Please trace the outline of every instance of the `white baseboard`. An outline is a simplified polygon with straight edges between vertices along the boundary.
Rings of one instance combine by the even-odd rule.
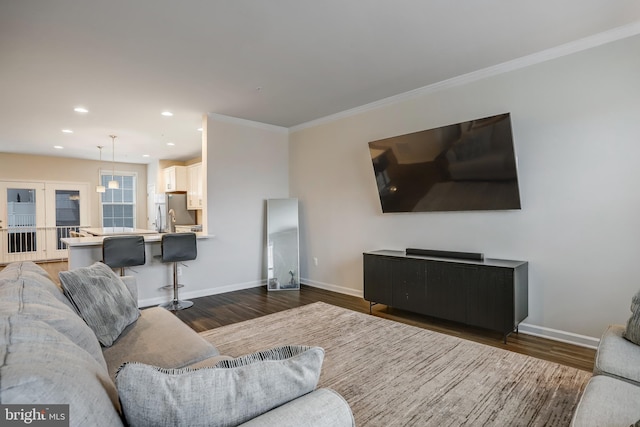
[[[534,336],[535,336],[552,340],[588,348],[596,349],[601,339],[574,333],[525,323],[521,323],[519,326],[519,332]]]
[[[191,291],[186,291],[180,290],[179,295],[179,299],[188,299],[220,294],[246,289],[262,286],[266,286],[266,281],[254,281],[235,284],[212,288],[203,289]],[[156,297],[139,300],[138,307],[147,307],[156,305],[170,301],[166,296],[162,297]]]
[[[356,290],[332,284],[316,281],[311,280],[309,279],[301,278],[301,283],[314,287],[352,296],[363,298],[363,291]]]

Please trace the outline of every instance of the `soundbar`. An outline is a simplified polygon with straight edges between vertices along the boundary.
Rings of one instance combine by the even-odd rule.
[[[484,255],[481,253],[462,252],[426,249],[407,248],[405,251],[406,255],[414,255],[432,257],[452,258],[474,260],[481,261],[484,259]]]

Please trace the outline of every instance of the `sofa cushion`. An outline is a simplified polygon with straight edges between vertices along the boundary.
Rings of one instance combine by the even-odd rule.
[[[52,282],[52,279],[47,272],[43,268],[31,261],[19,261],[8,264],[2,271],[1,275],[4,276],[11,274],[13,278],[17,277],[20,273],[27,272],[31,272],[35,273],[44,278]]]
[[[98,341],[94,333],[79,316],[59,289],[45,276],[39,275],[35,272],[14,267],[17,263],[8,265],[7,269],[12,267],[10,274],[0,274],[0,310],[4,315],[20,313],[22,321],[35,320],[45,323],[60,333],[64,335],[74,343],[87,352],[106,370],[106,364]]]
[[[75,312],[75,308],[71,302],[64,295],[61,287],[53,282],[48,273],[41,267],[30,261],[25,261],[21,262],[15,262],[8,265],[0,272],[0,283],[5,282],[13,282],[21,278],[25,283],[31,286],[38,287],[49,292],[52,296]]]
[[[127,363],[117,372],[116,381],[126,421],[131,426],[164,426],[187,425],[192,427],[217,425],[230,426],[239,424],[314,390],[317,385],[325,352],[320,347],[284,346],[229,360],[223,360],[213,368],[168,370],[138,363]]]
[[[20,308],[21,318],[20,322],[40,322],[45,324],[64,336],[81,349],[91,355],[104,371],[107,372],[107,366],[99,344],[93,332],[77,314],[68,312],[44,300],[38,303],[23,302]],[[18,303],[12,301],[8,301],[7,297],[13,297],[9,291],[25,290],[17,286],[6,287],[0,288],[0,312],[7,314],[13,313],[12,307],[16,307]]]
[[[624,332],[624,337],[635,344],[640,345],[640,290],[633,296],[630,309],[632,313],[627,322],[626,328]]]
[[[6,314],[3,310],[0,314],[0,392],[0,401],[4,404],[69,404],[70,426],[121,426],[118,397],[115,387],[106,370],[96,359],[50,325],[27,314],[19,312]]]
[[[640,419],[640,387],[607,376],[599,375],[590,379],[575,411],[571,426],[578,427],[630,426]]]
[[[594,367],[594,374],[602,374],[640,385],[640,347],[622,337],[626,328],[622,325],[610,325],[605,331],[601,337],[596,356]]]
[[[111,377],[115,379],[115,373],[124,362],[138,362],[165,368],[182,368],[207,358],[220,355],[215,347],[206,341],[169,311],[163,308],[153,307],[141,311],[141,315],[137,321],[126,328],[112,346],[102,350]]]
[[[109,267],[102,263],[98,262],[90,266],[79,268],[69,271],[61,271],[59,275],[65,294],[74,305],[84,320],[94,332],[102,345],[106,347],[110,346],[126,327],[137,320],[140,314],[135,300],[123,282]]]

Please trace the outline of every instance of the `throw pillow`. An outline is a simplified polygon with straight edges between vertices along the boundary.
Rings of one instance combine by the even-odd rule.
[[[191,427],[206,426],[236,426],[285,403],[314,390],[318,382],[325,351],[319,347],[295,346],[283,346],[237,358],[221,361],[212,367],[197,369],[165,369],[134,362],[124,363],[116,375],[116,384],[126,421],[131,427],[187,425]]]
[[[631,310],[632,314],[628,320],[623,336],[628,340],[640,346],[640,290],[632,297]]]
[[[110,347],[127,326],[137,320],[140,314],[135,300],[120,278],[105,264],[98,262],[90,266],[68,271],[63,271],[58,274],[65,294],[75,307],[80,315],[93,331],[102,345],[106,347]]]

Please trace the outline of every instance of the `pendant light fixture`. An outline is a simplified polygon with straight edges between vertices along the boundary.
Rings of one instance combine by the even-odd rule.
[[[112,180],[108,182],[108,188],[111,189],[119,189],[119,182],[115,180],[115,138],[118,136],[113,135],[109,135],[112,140],[112,165],[113,169],[112,170]]]
[[[96,192],[99,193],[105,193],[106,191],[106,189],[104,185],[101,185],[102,178],[102,174],[100,172],[99,175],[99,183],[96,187]],[[99,148],[100,152],[100,166],[99,164],[100,170],[102,167],[102,150],[103,146],[96,146]]]

